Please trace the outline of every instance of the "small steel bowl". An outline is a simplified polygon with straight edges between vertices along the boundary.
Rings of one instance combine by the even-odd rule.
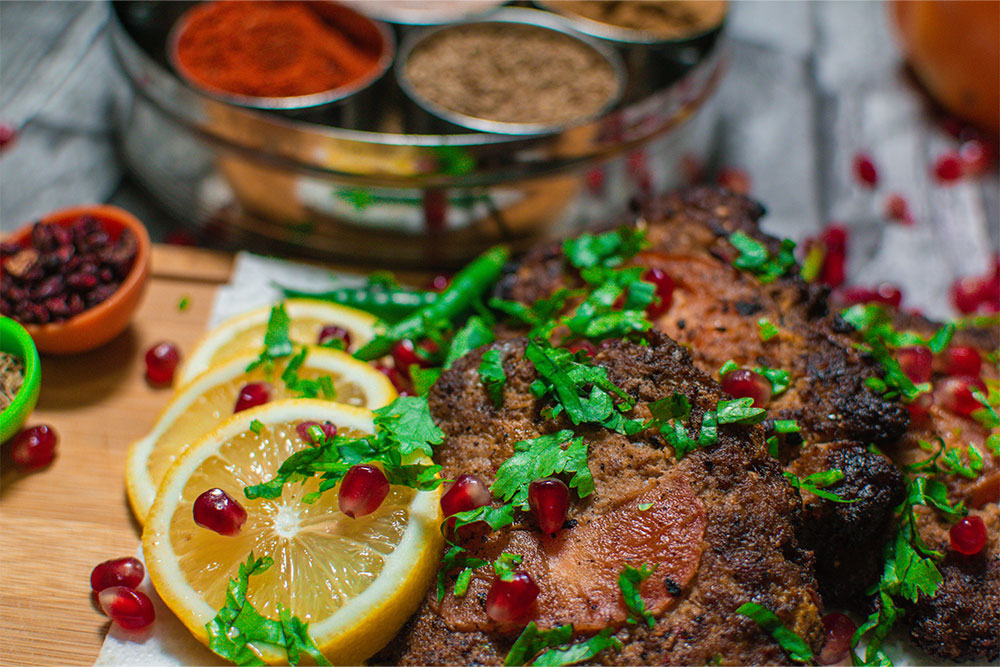
[[[494,134],[513,135],[534,135],[557,134],[571,128],[584,125],[604,116],[618,105],[626,85],[626,68],[617,53],[599,40],[575,32],[559,17],[547,12],[532,9],[514,8],[504,8],[485,17],[457,22],[413,33],[406,38],[400,48],[394,69],[397,82],[408,98],[421,110],[433,118],[443,120],[446,124],[437,123],[439,130],[445,132],[459,128]],[[592,114],[576,119],[570,123],[554,124],[504,122],[475,117],[448,109],[424,97],[415,89],[406,73],[406,68],[410,55],[423,43],[449,30],[461,27],[487,24],[514,24],[531,26],[539,29],[552,31],[569,37],[583,44],[605,59],[614,73],[616,84],[614,92],[602,106]]]
[[[297,117],[307,113],[318,119],[318,114],[343,105],[381,79],[391,66],[395,55],[395,39],[392,31],[387,25],[369,17],[345,5],[329,0],[310,0],[309,6],[325,20],[343,30],[349,31],[352,37],[363,43],[372,45],[380,54],[375,66],[370,73],[348,85],[313,94],[283,97],[260,97],[243,95],[205,85],[190,74],[178,56],[177,50],[180,38],[192,20],[192,10],[198,8],[197,4],[188,9],[172,27],[167,39],[167,57],[170,65],[188,85],[217,100],[237,106],[255,110],[278,112]]]

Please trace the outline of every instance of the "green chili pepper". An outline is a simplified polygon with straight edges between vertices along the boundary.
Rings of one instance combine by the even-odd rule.
[[[353,355],[360,360],[369,361],[387,355],[396,342],[405,339],[415,340],[423,337],[428,323],[451,322],[470,308],[475,300],[483,296],[489,288],[493,286],[499,278],[503,267],[509,258],[509,249],[498,245],[485,252],[456,274],[452,282],[433,302],[414,311],[395,324],[385,327],[384,331],[371,340]]]
[[[439,293],[396,287],[390,287],[378,285],[367,285],[358,287],[345,287],[323,292],[310,292],[280,287],[285,298],[304,298],[331,302],[366,311],[388,322],[396,322],[411,314],[420,308],[434,303],[439,297]]]

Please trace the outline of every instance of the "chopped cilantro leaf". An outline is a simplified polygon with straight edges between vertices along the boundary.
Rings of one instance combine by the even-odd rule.
[[[182,296],[179,301],[177,307],[178,311],[181,312],[185,311],[190,305],[190,298],[187,296]]]
[[[492,329],[482,317],[474,315],[469,317],[465,325],[456,332],[450,342],[444,364],[445,369],[449,368],[460,358],[474,349],[493,342],[495,338]]]
[[[503,366],[500,350],[492,349],[484,353],[478,368],[478,374],[485,389],[495,406],[499,407],[503,402],[503,390],[507,379]]]
[[[514,577],[514,566],[519,565],[523,559],[522,555],[508,552],[502,552],[494,562],[494,574],[502,581],[512,581]]]
[[[279,620],[268,619],[260,614],[247,599],[250,576],[266,571],[274,562],[270,557],[255,559],[251,552],[246,562],[240,564],[237,577],[229,580],[225,604],[214,618],[205,625],[209,638],[209,648],[219,656],[241,665],[264,665],[251,646],[269,646],[285,650],[288,662],[293,665],[299,664],[300,652],[307,654],[318,666],[331,664],[320,651],[308,633],[308,624],[293,616],[284,607],[278,606]]]
[[[790,375],[789,371],[762,366],[754,369],[754,372],[765,377],[770,382],[773,396],[779,395],[787,390],[790,385]]]
[[[558,324],[558,315],[570,300],[583,295],[586,290],[573,290],[561,287],[548,297],[540,299],[530,306],[525,305],[515,301],[509,301],[493,298],[489,301],[489,306],[504,313],[519,322],[530,326],[529,338],[538,337],[546,338]]]
[[[739,370],[740,366],[736,362],[732,360],[727,360],[719,370],[719,376],[720,378],[730,372],[735,370]]]
[[[264,428],[264,424],[256,419],[252,419],[250,426],[250,430],[255,434],[260,435]]]
[[[984,428],[989,429],[1000,427],[1000,416],[991,401],[977,388],[972,388],[972,395],[975,400],[983,406],[973,412],[971,416],[979,422]],[[994,392],[990,391],[991,398],[994,398]]]
[[[767,342],[779,335],[780,332],[778,328],[766,318],[760,318],[758,321],[758,330],[760,339],[764,342]]]
[[[308,348],[302,347],[299,353],[291,358],[282,373],[281,378],[288,390],[298,398],[318,398],[321,394],[323,399],[331,401],[336,399],[336,391],[330,376],[321,376],[315,379],[305,379],[300,377],[298,373],[308,354]]]
[[[847,500],[836,494],[825,490],[825,488],[840,481],[844,478],[844,473],[838,469],[830,469],[830,470],[814,473],[800,479],[795,474],[788,471],[783,471],[783,475],[793,487],[809,492],[818,497],[838,503],[856,503],[858,499]]]
[[[417,364],[411,364],[409,369],[410,377],[414,387],[414,392],[419,396],[425,396],[429,391],[432,386],[436,383],[443,371],[443,368],[439,367],[424,368]]]
[[[247,368],[248,372],[259,367],[270,369],[275,359],[291,355],[294,350],[289,336],[290,319],[283,302],[274,305],[269,316],[264,338],[264,348],[257,360],[250,364]]]
[[[634,624],[639,620],[643,620],[652,629],[656,622],[651,612],[647,611],[640,592],[641,584],[648,579],[657,568],[644,563],[638,569],[626,564],[619,576],[618,583],[623,595],[629,614],[629,622]]]
[[[572,431],[564,430],[555,433],[515,443],[513,455],[501,464],[497,470],[495,480],[490,488],[495,497],[520,509],[528,509],[528,487],[532,481],[563,473],[572,473],[569,486],[576,489],[580,498],[590,495],[594,491],[593,479],[587,464],[587,446],[581,437],[575,437]]]
[[[566,258],[572,266],[581,269],[596,267],[613,268],[620,266],[648,245],[644,231],[630,226],[623,226],[615,230],[598,235],[586,234],[563,242],[563,251]]]
[[[653,503],[649,502],[651,503],[639,503],[638,507],[640,511],[646,511],[650,509],[653,505]]]
[[[605,628],[595,635],[586,640],[564,647],[558,647],[550,648],[541,653],[531,664],[537,667],[558,667],[566,665],[571,665],[590,660],[596,656],[602,651],[611,648],[621,650],[622,642],[613,636],[614,628]]]
[[[762,629],[770,634],[786,652],[791,660],[802,663],[808,663],[812,661],[814,656],[811,650],[804,640],[792,631],[787,628],[773,612],[759,604],[749,602],[742,605],[737,609],[736,613],[750,618],[758,624]]]
[[[518,637],[504,661],[504,666],[514,666],[525,665],[542,650],[568,643],[572,638],[573,626],[568,624],[545,631],[539,631],[536,624],[532,621],[525,628]]]
[[[743,423],[748,423],[752,424],[761,422],[766,416],[766,410],[762,408],[758,408],[752,407],[753,399],[749,397],[720,401],[717,406],[717,418],[718,424]]]
[[[943,439],[938,437],[938,450],[928,459],[904,467],[909,472],[956,475],[970,479],[977,479],[983,470],[984,464],[981,452],[973,445],[966,446],[964,454],[969,461],[967,465],[963,460],[963,452],[961,447],[947,447]],[[923,441],[919,441],[921,448],[930,450],[933,446]]]
[[[793,433],[800,432],[801,428],[796,420],[775,420],[773,423],[773,429],[775,433]]]
[[[771,256],[765,245],[741,231],[737,231],[729,237],[729,241],[741,254],[733,261],[733,265],[738,268],[753,273],[764,284],[770,283],[782,276],[795,264],[794,253],[795,243],[789,239],[782,240],[777,255]]]
[[[482,521],[488,525],[494,531],[513,522],[516,507],[509,503],[496,507],[488,505],[475,509],[457,513],[453,515],[455,519],[454,530],[458,531],[461,527]],[[446,521],[442,526],[443,531],[446,527]]]
[[[445,554],[438,572],[437,583],[437,599],[440,603],[445,597],[447,576],[449,572],[460,569],[453,592],[456,597],[463,597],[467,591],[471,578],[472,570],[487,564],[486,560],[466,556],[467,549],[457,545],[452,545]]]

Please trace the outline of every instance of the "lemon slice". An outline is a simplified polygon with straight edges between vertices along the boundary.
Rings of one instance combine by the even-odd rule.
[[[227,320],[209,332],[198,344],[177,372],[175,384],[179,386],[189,382],[209,368],[234,356],[249,352],[258,352],[263,346],[263,342],[272,306],[265,306]],[[301,344],[316,344],[322,327],[329,325],[341,326],[350,334],[352,347],[356,349],[372,338],[375,317],[366,312],[326,302],[306,299],[290,299],[283,302],[290,319],[289,336],[293,342]]]
[[[189,447],[166,473],[148,517],[143,536],[143,548],[152,582],[166,604],[201,642],[209,641],[205,626],[225,603],[227,584],[251,551],[258,558],[270,555],[275,565],[250,579],[248,599],[262,616],[277,619],[279,604],[310,625],[309,633],[322,652],[335,664],[359,664],[387,644],[421,602],[433,579],[441,551],[439,491],[422,492],[394,485],[379,510],[354,520],[338,511],[337,488],[327,491],[313,504],[302,503],[302,496],[319,489],[316,478],[286,486],[281,498],[247,500],[242,488],[271,479],[288,455],[309,446],[298,437],[294,425],[303,421],[333,421],[340,433],[359,435],[372,432],[374,416],[367,410],[309,399],[277,401],[241,412]],[[248,518],[237,536],[226,537],[193,523],[192,506],[199,494],[218,486],[242,504]],[[270,646],[253,646],[263,660],[273,663],[287,658]]]
[[[206,371],[181,388],[163,410],[149,433],[130,447],[126,465],[127,492],[133,510],[140,523],[144,521],[164,474],[184,448],[232,415],[238,392],[243,385],[269,379],[264,369],[245,370],[258,357],[254,352],[231,359]],[[342,352],[311,345],[306,358],[298,372],[299,378],[312,379],[322,376],[331,376],[337,402],[370,409],[376,409],[390,403],[397,395],[390,381],[368,364],[361,362]],[[276,361],[272,376],[273,397],[278,399],[294,397],[279,378],[287,363],[285,359]]]

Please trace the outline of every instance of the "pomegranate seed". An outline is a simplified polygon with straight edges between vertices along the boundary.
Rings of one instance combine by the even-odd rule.
[[[151,624],[155,619],[155,609],[150,599],[143,593],[124,586],[114,586],[103,589],[98,595],[99,602],[103,611],[115,622],[124,628],[134,630],[143,628]]]
[[[314,443],[309,433],[311,427],[318,427],[322,430],[324,437],[331,439],[337,435],[337,428],[332,422],[326,421],[322,423],[314,421],[306,421],[296,425],[296,430],[301,439],[308,443]]]
[[[270,399],[272,389],[270,384],[265,382],[253,382],[245,385],[241,388],[234,408],[234,414],[238,412],[267,403]]]
[[[568,350],[575,355],[576,353],[581,352],[585,353],[588,357],[593,358],[597,353],[597,348],[591,341],[584,339],[579,339],[571,342],[567,347]]]
[[[642,151],[633,151],[627,155],[626,162],[626,168],[628,173],[633,176],[647,168],[647,161],[645,153]]]
[[[447,288],[451,281],[451,277],[450,274],[440,273],[432,277],[426,284],[427,289],[436,292],[440,292]]]
[[[982,359],[979,352],[975,348],[968,346],[951,346],[945,353],[945,373],[949,375],[958,376],[971,376],[975,377],[979,375],[982,367]]]
[[[931,393],[922,393],[906,406],[913,420],[920,420],[926,417],[930,409],[935,402]]]
[[[1000,276],[994,263],[994,268],[990,274],[979,276],[969,276],[957,279],[952,285],[950,290],[953,305],[963,314],[974,313],[981,310],[992,311],[1000,310]]]
[[[672,297],[675,286],[674,281],[668,273],[658,268],[652,268],[645,272],[643,276],[643,280],[653,284],[656,288],[656,295],[661,302],[650,304],[647,308],[647,314],[651,319],[655,319],[659,317],[669,309],[672,304]]]
[[[727,373],[720,379],[723,390],[736,398],[752,397],[754,407],[766,407],[770,400],[772,391],[770,381],[758,373],[745,369],[737,369]]]
[[[413,395],[412,388],[407,377],[399,369],[394,366],[389,366],[382,364],[373,364],[374,368],[388,378],[399,395],[404,396],[409,396]]]
[[[958,180],[962,177],[962,164],[959,155],[952,150],[939,156],[935,161],[932,168],[934,176],[939,183],[944,184],[951,184]]]
[[[338,504],[340,511],[352,518],[368,515],[377,510],[385,499],[389,491],[390,485],[383,471],[374,465],[359,464],[351,467],[345,475],[341,483],[338,499]]]
[[[972,394],[972,390],[978,388],[981,392],[986,393],[986,385],[980,378],[968,376],[947,377],[938,387],[941,404],[946,408],[960,415],[968,417],[977,410],[983,407]]]
[[[440,501],[443,514],[448,517],[457,513],[472,510],[489,504],[492,500],[492,495],[486,483],[480,477],[470,474],[461,474],[442,496]]]
[[[899,349],[897,353],[897,359],[902,369],[909,379],[916,384],[927,382],[931,379],[933,356],[929,348],[922,346],[912,346]]]
[[[822,622],[826,630],[825,641],[817,660],[818,664],[825,665],[831,665],[839,662],[846,656],[851,644],[852,637],[857,628],[856,623],[843,613],[831,613],[822,617]]]
[[[133,557],[105,560],[94,568],[91,575],[91,585],[94,592],[98,592],[113,586],[123,586],[129,588],[137,588],[144,578],[144,567],[141,561]]]
[[[17,133],[16,129],[11,125],[5,122],[0,122],[0,150],[4,149],[16,139]]]
[[[907,200],[901,194],[893,193],[887,197],[885,204],[885,216],[889,219],[908,226],[914,224],[914,220],[910,211]]]
[[[393,346],[391,353],[395,366],[404,376],[409,377],[409,370],[410,366],[415,364],[423,368],[429,367],[431,365],[429,361],[418,355],[412,341],[406,339],[398,342]],[[426,345],[421,346],[426,351],[430,351]]]
[[[41,468],[47,466],[54,460],[58,439],[54,430],[46,425],[39,425],[22,430],[15,438],[11,450],[11,456],[16,465],[26,470]]]
[[[515,622],[526,617],[530,613],[539,593],[539,589],[529,574],[522,569],[513,573],[511,581],[505,581],[499,578],[495,579],[487,595],[486,606],[486,612],[489,617],[498,622],[504,623]]]
[[[874,289],[854,286],[845,288],[839,292],[839,300],[846,305],[870,303],[879,303],[896,307],[900,306],[902,299],[902,292],[898,287],[889,283],[883,283]]]
[[[247,519],[247,512],[238,502],[222,489],[218,488],[213,488],[204,492],[195,500],[192,510],[195,523],[200,526],[226,536],[236,536]]]
[[[180,359],[178,348],[171,342],[159,342],[148,349],[145,354],[146,374],[147,381],[154,385],[171,384]]]
[[[555,478],[549,478],[533,481],[529,486],[528,499],[530,507],[542,532],[554,535],[560,530],[566,519],[570,499],[568,486],[560,480]]]
[[[963,173],[968,176],[978,176],[988,171],[992,165],[993,159],[992,152],[984,142],[977,139],[972,139],[963,143],[959,149],[959,156],[961,161]]]
[[[870,188],[874,188],[878,181],[878,173],[873,160],[867,153],[857,153],[853,160],[853,168],[856,179],[863,185]]]
[[[746,195],[750,193],[751,189],[751,180],[748,173],[745,170],[733,167],[722,168],[718,173],[717,178],[717,184],[735,193]]]
[[[585,175],[586,186],[591,195],[595,196],[599,196],[604,193],[605,179],[605,175],[603,169],[599,167],[596,167],[589,170]]]
[[[318,337],[318,344],[323,345],[332,340],[341,340],[343,343],[343,349],[348,350],[351,343],[351,337],[348,331],[342,327],[335,325],[326,325],[321,330]]]
[[[979,553],[985,545],[987,540],[987,530],[983,519],[979,516],[970,515],[964,518],[950,528],[949,535],[952,550],[965,555],[973,555]]]

